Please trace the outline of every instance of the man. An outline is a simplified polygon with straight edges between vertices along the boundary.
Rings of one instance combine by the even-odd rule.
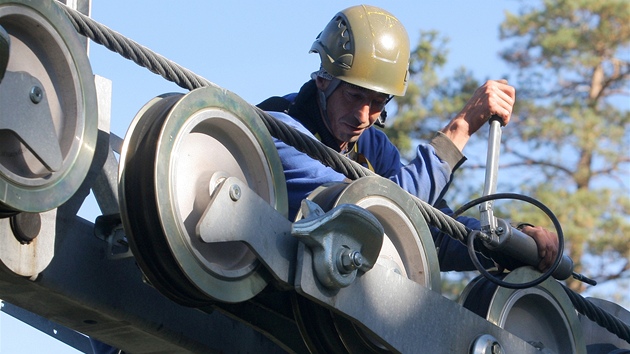
[[[401,164],[399,151],[374,124],[382,124],[386,105],[392,97],[404,95],[407,87],[408,64],[410,55],[407,32],[401,23],[391,13],[376,7],[361,5],[340,11],[327,25],[312,45],[311,52],[318,53],[321,59],[321,67],[298,92],[282,97],[272,97],[258,106],[293,127],[316,138],[329,147],[362,164],[382,176],[390,179],[410,193],[431,204],[441,201],[454,172],[465,160],[462,151],[470,137],[494,115],[500,117],[503,125],[508,124],[515,100],[515,89],[504,80],[489,81],[477,89],[465,106],[429,143],[418,145],[416,157],[405,165]],[[283,164],[289,198],[290,218],[294,216],[303,200],[317,187],[327,182],[344,181],[346,177],[276,139],[276,146]],[[442,270],[471,270],[470,260],[461,244],[436,233],[434,237]],[[537,268],[544,271],[551,266],[557,254],[558,244],[556,235],[540,227],[525,226],[522,231],[536,240],[541,261]],[[476,219],[460,218],[467,226],[479,229],[479,223]]]

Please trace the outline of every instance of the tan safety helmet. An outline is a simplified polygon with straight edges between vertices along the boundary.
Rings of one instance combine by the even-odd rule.
[[[316,39],[311,48],[310,53],[315,52],[320,55],[322,68],[334,77],[349,83],[375,91],[391,95],[402,96],[406,93],[410,51],[410,47],[408,35],[404,27],[397,18],[390,13],[380,8],[366,5],[358,5],[344,10],[336,14]]]

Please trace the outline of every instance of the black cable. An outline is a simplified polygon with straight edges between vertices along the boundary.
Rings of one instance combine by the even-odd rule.
[[[558,267],[562,259],[564,247],[564,235],[560,224],[557,218],[550,209],[540,202],[532,197],[511,193],[500,193],[480,197],[465,204],[454,212],[454,217],[458,216],[462,213],[474,206],[478,205],[484,202],[503,199],[514,199],[524,201],[537,207],[547,215],[553,223],[558,237],[558,253],[551,267],[538,278],[529,282],[517,284],[503,281],[491,275],[481,264],[475,255],[474,246],[474,240],[480,232],[476,231],[469,234],[467,242],[468,246],[468,250],[471,260],[479,272],[490,281],[500,286],[512,289],[523,289],[533,287],[541,283],[551,276]]]
[[[627,342],[630,343],[630,326],[597,306],[584,297],[563,285],[563,288],[571,300],[577,311],[583,314],[591,320]]]

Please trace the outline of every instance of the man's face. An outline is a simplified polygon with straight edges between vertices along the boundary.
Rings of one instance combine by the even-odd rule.
[[[344,82],[342,82],[329,97],[327,102],[328,126],[333,136],[341,142],[355,142],[365,129],[369,128],[379,117],[389,99],[388,95],[363,88]]]

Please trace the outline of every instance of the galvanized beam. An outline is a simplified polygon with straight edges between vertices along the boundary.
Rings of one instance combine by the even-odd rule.
[[[56,235],[55,256],[48,267],[34,281],[16,275],[6,269],[0,270],[0,297],[5,301],[130,353],[175,353],[262,352],[277,353],[286,351],[260,332],[209,307],[204,309],[194,309],[181,306],[169,300],[143,281],[143,277],[133,258],[111,259],[106,252],[107,243],[95,237],[93,224],[75,216],[75,202],[71,201],[58,209],[55,228]],[[3,233],[0,237],[14,237]]]

